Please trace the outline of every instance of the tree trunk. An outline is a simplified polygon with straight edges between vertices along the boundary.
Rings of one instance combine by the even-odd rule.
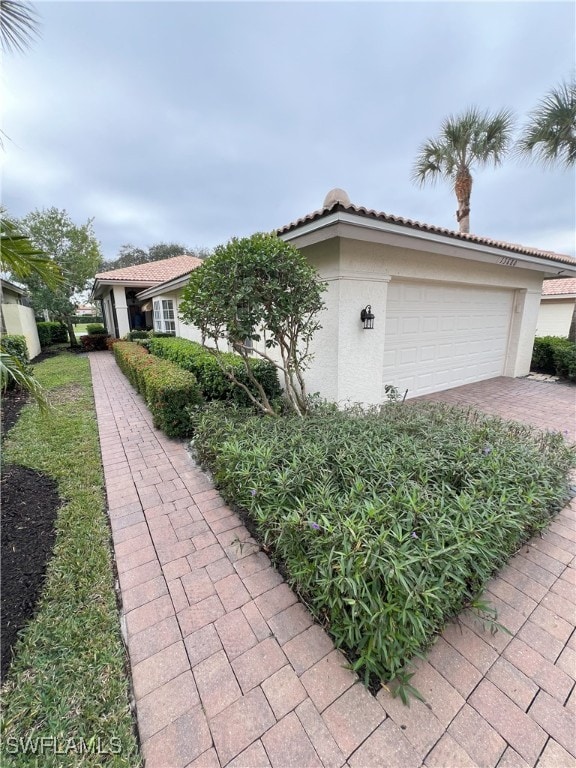
[[[472,177],[468,168],[464,166],[459,168],[456,176],[454,188],[458,203],[458,209],[456,215],[457,220],[459,224],[459,231],[462,233],[470,233],[470,199],[472,187]]]
[[[70,342],[71,348],[76,348],[80,346],[76,338],[72,321],[71,317],[67,315],[66,320],[66,324],[68,331]]]

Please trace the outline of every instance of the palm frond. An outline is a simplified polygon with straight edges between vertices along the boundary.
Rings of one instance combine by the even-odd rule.
[[[30,3],[23,0],[0,0],[0,47],[7,52],[23,51],[38,35],[38,28],[39,24],[37,15]]]
[[[441,141],[435,140],[428,140],[420,149],[412,170],[412,180],[419,185],[423,185],[427,183],[435,184],[440,177],[451,178],[453,171],[454,159],[447,147]]]
[[[11,273],[16,279],[25,280],[32,275],[37,275],[50,289],[54,289],[63,283],[65,279],[60,269],[56,263],[40,250],[35,247],[27,236],[19,231],[17,223],[5,216],[4,212],[0,209],[0,268]]]
[[[545,165],[552,165],[558,162],[569,167],[576,164],[576,79],[562,84],[551,90],[528,116],[528,121],[524,128],[516,146],[517,154],[540,162]]]
[[[43,413],[49,412],[51,406],[48,401],[45,391],[38,381],[29,373],[25,369],[20,361],[2,349],[0,344],[0,388],[2,392],[5,392],[11,380],[17,386],[30,394]]]

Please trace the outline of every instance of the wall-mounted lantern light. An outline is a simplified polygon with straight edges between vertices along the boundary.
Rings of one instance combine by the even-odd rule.
[[[364,309],[361,310],[360,318],[363,323],[363,329],[374,329],[374,315],[371,309],[371,305],[367,305]]]

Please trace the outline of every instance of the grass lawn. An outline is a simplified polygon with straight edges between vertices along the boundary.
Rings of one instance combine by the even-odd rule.
[[[121,638],[113,579],[110,534],[105,513],[103,480],[88,358],[64,352],[33,367],[55,407],[49,417],[41,417],[35,405],[26,405],[18,422],[5,439],[3,461],[32,468],[55,478],[64,502],[57,515],[55,552],[49,563],[44,591],[35,616],[22,633],[6,684],[2,687],[3,766],[127,766],[134,768],[141,765],[129,704],[126,671],[127,660]],[[59,740],[46,743],[40,754],[40,737]]]
[[[200,418],[194,442],[198,458],[209,467],[225,498],[242,511],[273,558],[283,567],[292,585],[368,684],[406,678],[408,665],[414,654],[423,653],[448,620],[469,606],[492,618],[479,599],[484,584],[530,536],[543,529],[567,499],[569,469],[575,464],[574,452],[565,445],[561,434],[546,434],[470,411],[425,403],[408,405],[390,404],[380,410],[339,412],[335,407],[322,407],[304,419],[290,416],[275,419],[252,416],[214,405]]]
[[[74,327],[74,332],[78,339],[80,335],[84,335],[87,334],[87,324],[76,324],[72,327]]]

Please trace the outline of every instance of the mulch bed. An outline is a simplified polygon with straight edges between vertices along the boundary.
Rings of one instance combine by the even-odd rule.
[[[15,465],[2,466],[1,489],[0,549],[1,560],[0,635],[2,639],[0,659],[0,680],[5,680],[12,658],[12,650],[19,632],[33,616],[43,587],[47,565],[55,540],[54,524],[57,512],[62,503],[58,493],[57,483],[47,476],[28,468]],[[28,397],[13,391],[2,397],[2,436],[15,424]]]

